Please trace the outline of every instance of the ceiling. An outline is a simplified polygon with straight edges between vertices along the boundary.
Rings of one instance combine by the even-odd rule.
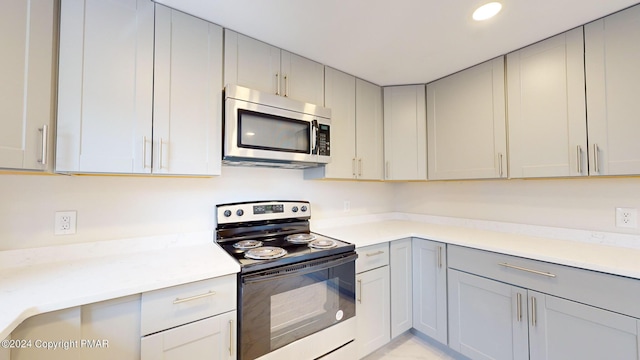
[[[382,86],[389,85],[426,83],[452,73],[581,25],[639,2],[635,0],[501,0],[504,9],[494,18],[481,23],[471,20],[474,8],[490,0],[155,0],[161,3],[322,63]]]

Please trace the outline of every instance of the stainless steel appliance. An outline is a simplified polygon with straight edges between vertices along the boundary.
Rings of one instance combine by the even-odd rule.
[[[238,338],[239,360],[263,359],[317,359],[353,341],[355,337],[355,261],[357,257],[354,245],[309,232],[310,204],[304,201],[263,201],[217,205],[217,219],[216,240],[221,247],[240,262],[241,270],[238,279]]]
[[[320,166],[329,163],[331,159],[330,148],[331,110],[313,104],[303,103],[289,98],[261,92],[234,85],[228,85],[225,89],[224,150],[222,163],[234,165],[247,165],[276,167],[303,168]]]

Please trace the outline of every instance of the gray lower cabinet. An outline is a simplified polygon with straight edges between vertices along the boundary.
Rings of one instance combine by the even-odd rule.
[[[356,354],[355,358],[360,359],[386,344],[390,341],[390,299],[389,244],[384,243],[356,249],[359,257],[356,261]]]
[[[526,289],[524,289],[496,281],[450,269],[448,273],[449,287],[449,347],[472,359],[528,359],[528,337],[526,306]]]
[[[560,298],[535,292],[530,290],[528,304],[531,315],[529,326],[530,358],[535,359],[640,359],[640,320],[627,316]]]
[[[432,241],[414,238],[412,244],[413,284],[413,327],[418,331],[442,343],[447,344],[447,260],[445,244]]]
[[[449,246],[448,293],[449,319],[449,347],[472,359],[630,359],[640,360],[640,321],[637,317],[638,307],[629,303],[624,299],[637,299],[640,291],[640,283],[636,280],[522,258],[456,246]]]
[[[390,297],[391,317],[390,315],[391,327],[391,337],[392,339],[411,329],[413,325],[412,304],[412,238],[407,238],[390,242],[389,247]]]

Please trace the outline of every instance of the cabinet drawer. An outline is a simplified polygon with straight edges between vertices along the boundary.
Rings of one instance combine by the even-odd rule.
[[[387,242],[381,244],[373,245],[357,249],[355,250],[358,254],[358,258],[356,261],[356,273],[360,273],[379,267],[384,266],[389,264],[389,246]]]
[[[142,336],[198,320],[236,309],[236,275],[227,276],[190,283],[173,287],[143,293],[141,301],[141,332]]]
[[[640,280],[578,268],[497,253],[458,246],[449,245],[447,249],[448,267],[507,283],[606,309],[635,317],[640,319],[640,309],[637,305],[637,301],[640,297]]]

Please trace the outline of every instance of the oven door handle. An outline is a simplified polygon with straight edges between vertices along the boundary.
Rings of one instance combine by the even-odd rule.
[[[355,253],[344,257],[324,259],[316,259],[301,263],[293,264],[276,269],[262,271],[256,274],[247,275],[242,277],[242,282],[245,284],[251,284],[294,276],[298,276],[326,269],[334,267],[351,262],[353,262],[357,259],[358,255]]]

